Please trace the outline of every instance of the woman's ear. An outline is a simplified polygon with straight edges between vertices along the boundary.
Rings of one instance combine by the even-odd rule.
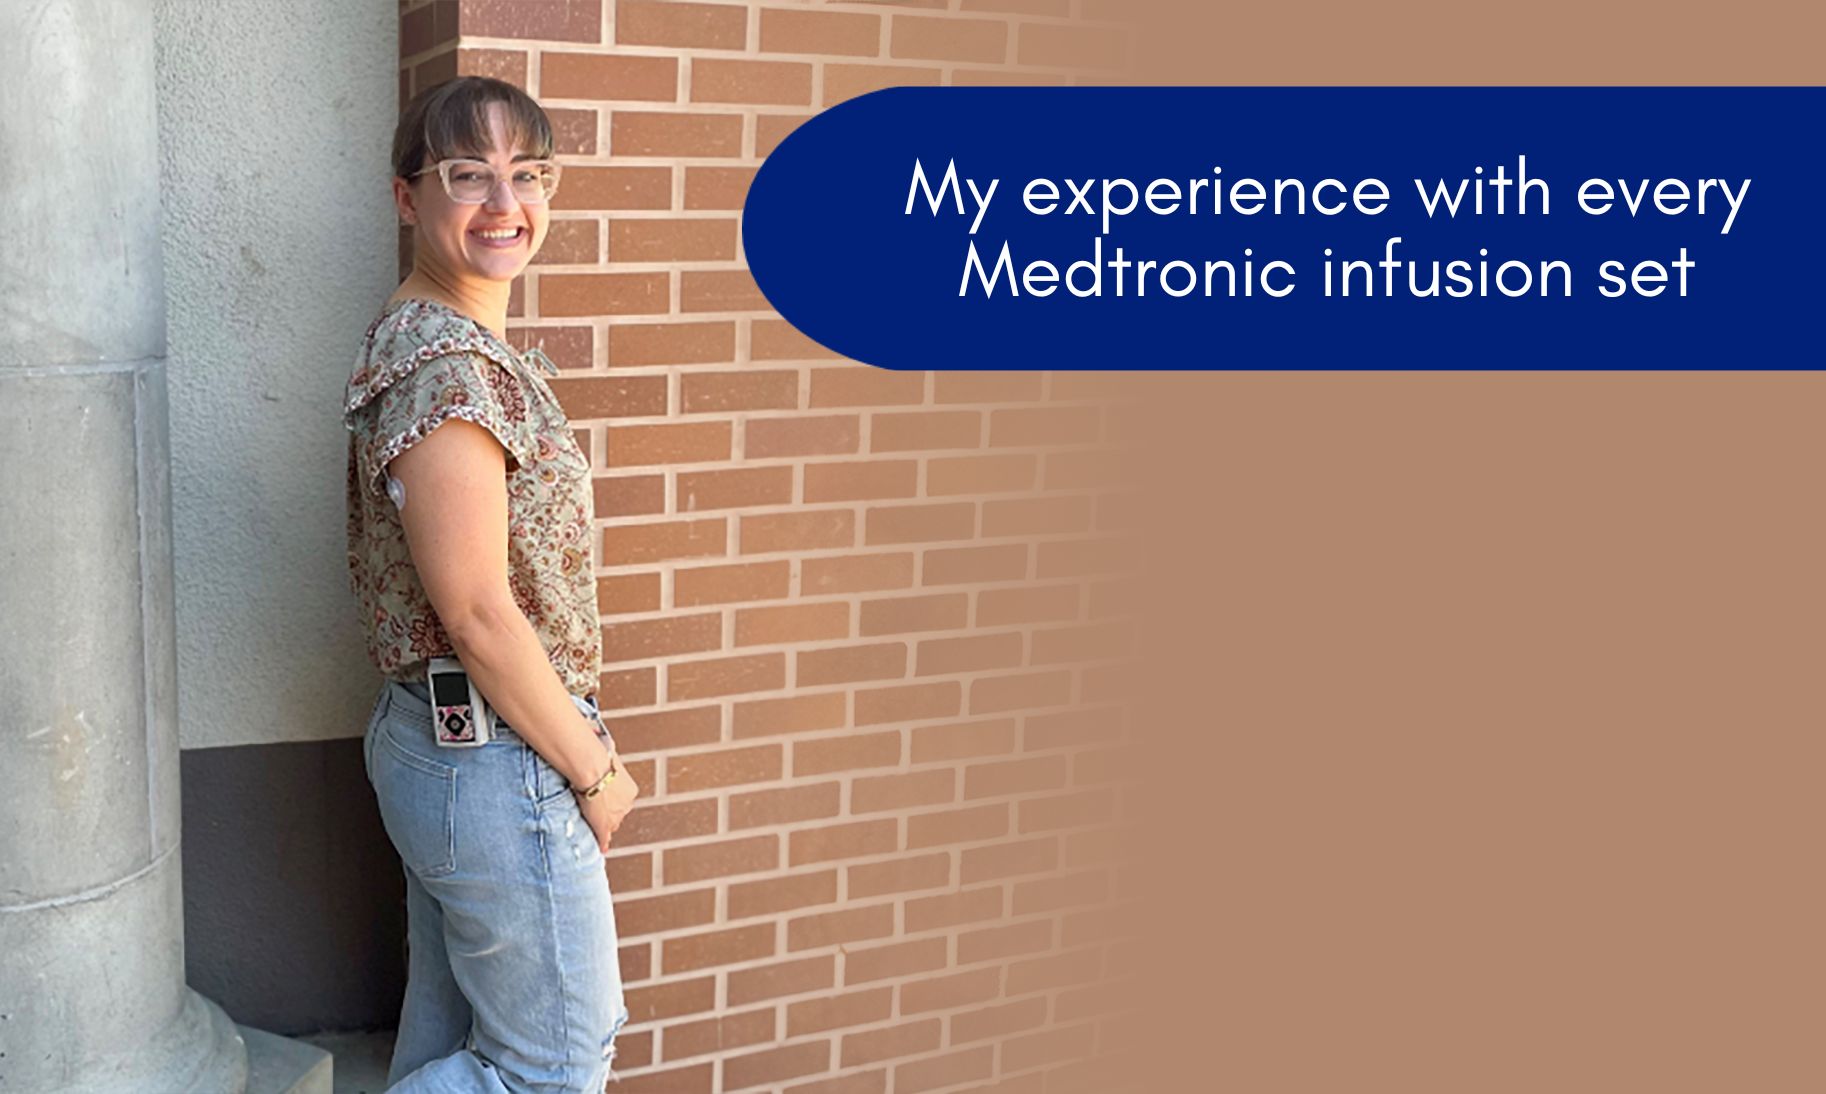
[[[409,226],[416,224],[417,215],[410,181],[396,176],[393,180],[393,194],[398,214],[403,224]]]

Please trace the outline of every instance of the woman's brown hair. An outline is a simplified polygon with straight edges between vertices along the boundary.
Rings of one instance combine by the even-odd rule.
[[[537,158],[550,158],[555,145],[549,117],[533,99],[514,85],[491,77],[463,76],[438,84],[417,94],[404,110],[395,131],[392,149],[392,167],[396,176],[406,178],[440,160],[459,157],[482,157],[491,145],[487,106],[498,101],[506,107],[508,135],[512,148],[503,151],[523,150]]]

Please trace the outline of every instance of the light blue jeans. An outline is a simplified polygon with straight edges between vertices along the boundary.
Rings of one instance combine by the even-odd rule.
[[[424,685],[388,682],[376,702],[363,747],[383,822],[405,868],[409,958],[408,981],[389,1078],[389,1090],[409,1094],[600,1092],[611,1078],[615,1035],[628,1018],[618,962],[616,924],[602,856],[565,779],[506,725],[498,724],[495,739],[479,748],[445,748],[435,745]],[[594,704],[578,697],[579,712],[595,721]]]

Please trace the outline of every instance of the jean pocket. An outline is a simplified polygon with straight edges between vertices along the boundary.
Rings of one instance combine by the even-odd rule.
[[[455,871],[456,847],[454,824],[458,772],[454,767],[416,754],[403,747],[384,726],[377,732],[381,743],[374,751],[374,784],[384,826],[404,865],[422,878],[445,876]]]

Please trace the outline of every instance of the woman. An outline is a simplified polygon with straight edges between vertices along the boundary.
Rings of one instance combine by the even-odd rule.
[[[592,558],[593,508],[589,464],[541,373],[556,371],[537,349],[519,356],[504,338],[510,285],[545,239],[558,172],[548,118],[526,94],[501,81],[466,76],[421,93],[405,110],[394,139],[393,192],[399,215],[413,227],[414,267],[367,332],[347,394],[344,420],[351,432],[347,494],[350,579],[366,623],[369,657],[386,678],[365,741],[369,777],[406,874],[410,974],[388,1084],[396,1091],[600,1091],[611,1073],[615,1034],[627,1018],[618,966],[615,922],[602,856],[638,792],[598,715],[594,698],[602,655]],[[456,656],[498,720],[493,739],[481,747],[439,747],[432,731],[425,682],[429,659]]]

